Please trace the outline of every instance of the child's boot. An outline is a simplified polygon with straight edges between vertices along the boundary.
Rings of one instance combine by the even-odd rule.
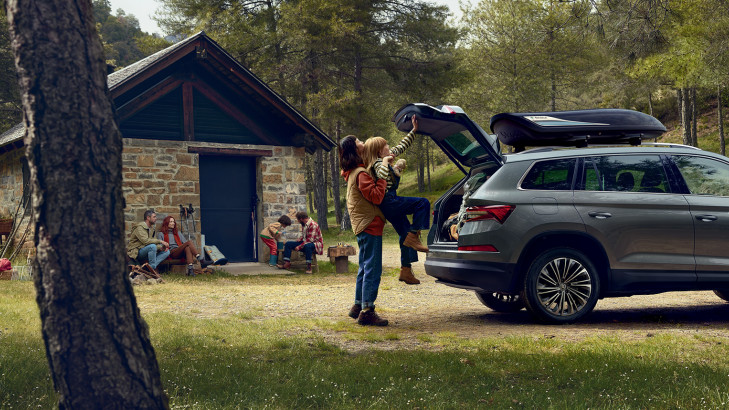
[[[278,255],[276,254],[271,254],[269,259],[269,263],[268,263],[270,267],[276,267],[278,258]]]
[[[403,242],[403,246],[409,247],[416,250],[416,251],[428,253],[429,249],[421,243],[420,238],[420,233],[410,232],[408,234]]]

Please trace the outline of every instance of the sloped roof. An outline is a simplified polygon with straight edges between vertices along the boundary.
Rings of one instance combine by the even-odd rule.
[[[256,90],[264,100],[276,108],[301,130],[304,134],[313,136],[314,145],[327,151],[334,147],[335,142],[282,97],[240,63],[202,31],[119,70],[109,75],[106,81],[113,99],[125,92],[148,76],[150,72],[157,70],[161,67],[170,65],[194,51],[193,46],[201,41],[215,48],[217,54],[221,55],[232,68],[229,74],[235,76]],[[22,122],[0,135],[0,152],[9,150],[21,143],[25,132],[25,128]],[[307,151],[312,152],[308,147]]]

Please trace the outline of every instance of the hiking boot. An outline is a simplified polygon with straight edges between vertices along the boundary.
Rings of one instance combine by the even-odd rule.
[[[357,321],[359,325],[368,326],[368,325],[375,326],[387,326],[389,322],[385,319],[379,317],[373,309],[362,310],[359,315]]]
[[[290,269],[291,263],[290,261],[284,260],[283,262],[281,261],[280,260],[276,266],[280,269]]]
[[[306,274],[310,274],[314,273],[312,271],[312,267],[311,263],[307,263],[307,267],[305,272]]]
[[[402,281],[410,285],[420,284],[420,282],[414,275],[411,267],[401,267],[401,269],[399,277],[399,281]]]
[[[358,319],[359,316],[362,309],[360,304],[353,304],[348,314],[348,316],[352,318],[353,319]]]
[[[194,268],[192,264],[188,264],[190,265],[187,265],[187,275],[190,276],[195,276]]]
[[[409,247],[416,250],[416,251],[428,253],[429,249],[421,243],[420,238],[420,233],[409,232],[408,234],[403,242],[403,246]]]

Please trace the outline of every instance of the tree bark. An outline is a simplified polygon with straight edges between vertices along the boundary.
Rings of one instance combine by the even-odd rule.
[[[649,113],[649,115],[654,116],[653,104],[652,99],[652,94],[650,91],[648,94]]]
[[[314,188],[313,183],[313,179],[311,175],[311,164],[312,160],[310,155],[305,155],[305,171],[306,175],[305,180],[307,189],[308,197],[308,214],[312,216],[314,215],[314,199],[313,194]]]
[[[42,333],[54,386],[59,394],[59,408],[168,408],[168,400],[163,390],[155,354],[125,271],[122,182],[122,138],[117,126],[106,82],[106,67],[89,0],[60,0],[26,1],[10,0],[6,3],[23,101],[24,121],[27,129],[26,150],[33,185],[34,239],[37,253],[34,279],[42,326]],[[89,246],[91,237],[102,246]]]
[[[720,84],[717,88],[717,101],[718,121],[718,125],[720,144],[720,154],[725,156],[725,148],[724,125],[723,114],[722,91],[722,87]]]
[[[430,157],[430,140],[429,138],[425,140],[426,160],[426,165],[425,167],[427,171],[427,182],[428,192],[432,192],[431,180],[430,169],[431,158]]]
[[[317,222],[322,230],[328,230],[327,213],[326,188],[326,183],[324,174],[325,166],[323,150],[319,147],[314,154],[314,173],[313,177],[314,181],[314,194],[317,217]]]
[[[342,209],[340,195],[340,184],[341,178],[339,173],[338,149],[341,133],[341,121],[337,119],[335,133],[335,138],[337,142],[337,147],[331,151],[331,164],[332,186],[332,195],[335,212],[336,223],[340,225],[342,221]]]
[[[424,147],[423,138],[417,138],[415,142],[416,151],[417,155],[417,166],[418,174],[417,172],[418,186],[418,192],[425,192],[425,164],[423,152]]]
[[[698,147],[698,143],[697,126],[698,115],[697,110],[698,110],[696,98],[696,88],[692,86],[691,91],[691,136],[692,146]]]
[[[688,89],[683,88],[678,91],[681,110],[681,121],[682,129],[683,145],[691,145],[690,126],[690,101]]]

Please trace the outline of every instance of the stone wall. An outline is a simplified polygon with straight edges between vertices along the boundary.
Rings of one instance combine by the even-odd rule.
[[[124,212],[125,232],[129,232],[134,223],[143,221],[143,214],[148,209],[155,209],[160,223],[164,217],[171,214],[179,217],[179,204],[191,204],[198,209],[200,204],[200,192],[197,154],[188,153],[187,143],[175,141],[165,141],[125,138],[122,156],[123,193],[126,204]]]
[[[124,211],[125,232],[129,232],[134,223],[142,221],[144,211],[151,208],[157,212],[159,224],[169,214],[179,217],[179,204],[191,204],[199,210],[200,202],[199,155],[187,152],[189,147],[203,147],[257,150],[272,150],[273,156],[257,158],[257,194],[261,200],[258,206],[258,232],[284,214],[292,218],[294,225],[287,229],[286,240],[296,240],[301,233],[293,215],[300,210],[306,210],[307,190],[305,180],[304,158],[305,154],[304,148],[252,145],[170,141],[124,138],[123,161],[123,193],[126,204]],[[22,164],[23,148],[0,155],[0,216],[12,215],[22,195]],[[259,258],[267,253],[267,248],[260,240],[256,231],[256,237],[259,241]],[[199,213],[195,213],[197,232],[200,228]],[[199,234],[196,240],[200,243]],[[178,226],[183,226],[178,220]]]
[[[23,198],[23,172],[22,159],[24,155],[24,148],[23,148],[0,154],[0,218],[13,218],[17,210],[19,213],[18,220],[14,222],[21,224],[16,229],[16,234],[14,238],[10,238],[14,243],[12,248],[3,256],[8,258],[13,249],[18,246],[19,242],[29,228],[30,218],[30,209],[26,210],[17,207]],[[32,232],[28,232],[23,243],[19,245],[30,250],[30,254],[26,251],[19,252],[20,256],[34,255]],[[4,241],[0,249],[6,244]],[[26,216],[22,218],[25,212]]]
[[[24,149],[17,149],[1,154],[0,155],[0,218],[11,218],[15,212],[19,202],[22,200],[23,190],[23,180],[21,159],[24,154]]]
[[[255,145],[168,141],[125,138],[123,154],[123,191],[126,203],[125,214],[125,231],[129,232],[133,224],[143,220],[143,214],[146,209],[153,208],[157,213],[159,222],[169,214],[179,216],[179,204],[191,204],[197,209],[200,204],[199,155],[187,152],[189,147],[227,148],[253,150],[272,150],[273,157],[258,157],[256,166],[257,170],[257,195],[261,199],[257,210],[259,231],[285,214],[292,216],[298,211],[306,209],[306,190],[304,160],[305,150],[301,148]],[[266,253],[265,245],[259,240],[259,258]],[[199,214],[195,214],[197,230],[200,226]],[[300,231],[295,230],[295,237]]]
[[[278,220],[280,216],[287,215],[292,219],[293,225],[286,229],[285,240],[297,240],[300,235],[300,226],[296,223],[295,216],[296,212],[306,209],[307,191],[306,187],[304,161],[305,152],[304,148],[282,147],[273,147],[274,156],[270,157],[262,157],[260,167],[261,175],[258,179],[262,184],[262,205],[260,211],[263,222],[259,232],[266,226]]]

